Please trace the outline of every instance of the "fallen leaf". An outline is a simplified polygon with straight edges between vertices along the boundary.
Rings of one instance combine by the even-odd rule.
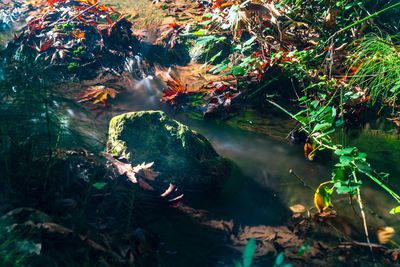
[[[391,118],[387,118],[387,120],[391,121],[398,127],[400,127],[400,118],[398,117],[395,117]]]
[[[154,162],[149,163],[147,164],[143,162],[143,163],[133,167],[133,172],[135,172],[138,177],[139,174],[140,178],[144,178],[148,180],[154,180],[159,174],[159,173],[152,170],[151,167],[153,166]]]
[[[166,82],[166,86],[163,91],[162,101],[163,101],[170,104],[174,106],[180,103],[180,98],[186,94],[187,94],[186,86],[184,86],[180,79],[179,79],[171,74],[167,74],[165,82]]]
[[[307,209],[302,205],[300,204],[296,204],[290,207],[290,208],[293,213],[302,213]]]
[[[93,104],[102,103],[105,105],[109,104],[108,103],[107,101],[108,97],[115,98],[118,93],[118,91],[112,88],[100,85],[95,85],[97,86],[92,86],[87,89],[81,96],[79,102],[93,101]]]
[[[166,197],[170,194],[175,190],[175,186],[174,185],[170,183],[168,188],[159,196],[164,197]]]
[[[85,32],[78,30],[76,30],[72,32],[71,35],[73,37],[77,39],[84,39],[85,37]]]
[[[379,228],[377,231],[377,237],[380,244],[385,244],[389,243],[392,238],[395,234],[395,232],[394,228],[390,227],[386,227],[382,228]]]
[[[116,167],[117,171],[120,175],[126,175],[129,180],[133,183],[137,183],[141,188],[148,190],[155,190],[146,180],[153,180],[160,174],[151,169],[153,162],[147,164],[143,163],[136,166],[132,167],[132,165],[128,163],[124,163],[116,159],[111,155],[107,153],[103,153],[103,156]]]

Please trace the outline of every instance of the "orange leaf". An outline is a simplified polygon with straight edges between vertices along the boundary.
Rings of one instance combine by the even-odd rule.
[[[85,32],[78,30],[76,30],[71,33],[71,34],[74,38],[79,39],[84,39],[85,37]]]
[[[304,154],[305,158],[311,161],[314,159],[315,153],[315,149],[312,143],[308,142],[307,141],[304,145]]]
[[[118,93],[115,89],[99,85],[95,86],[92,86],[87,89],[86,92],[83,93],[79,102],[93,101],[93,104],[102,103],[107,104],[107,101],[108,97],[115,98]]]

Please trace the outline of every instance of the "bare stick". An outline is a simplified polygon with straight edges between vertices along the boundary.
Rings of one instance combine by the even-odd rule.
[[[360,189],[361,188],[357,187],[357,199],[360,209],[363,222],[364,230],[366,238],[367,243],[370,248],[372,256],[374,256],[373,247],[370,241],[369,235],[366,218],[365,214],[361,197]],[[352,171],[352,175],[354,179],[355,182],[358,183],[357,177],[355,171]]]
[[[68,20],[67,23],[68,23],[74,20],[78,17],[82,15],[91,9],[100,4],[99,3],[99,2],[96,3],[90,6],[81,12],[77,15]]]

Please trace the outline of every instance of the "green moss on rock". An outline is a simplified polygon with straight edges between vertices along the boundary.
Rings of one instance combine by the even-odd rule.
[[[127,158],[132,164],[136,164],[144,162],[154,162],[154,169],[162,173],[158,179],[164,183],[172,182],[187,189],[189,188],[202,191],[214,187],[221,187],[230,175],[231,171],[231,163],[227,160],[218,155],[206,138],[182,124],[168,117],[161,111],[143,111],[123,114],[112,118],[109,129],[108,150],[109,153]]]

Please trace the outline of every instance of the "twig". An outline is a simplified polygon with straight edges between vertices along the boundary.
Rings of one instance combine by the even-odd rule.
[[[88,11],[94,7],[100,4],[99,2],[98,2],[94,4],[84,10],[75,16],[69,19],[67,22],[68,23],[74,20]]]
[[[369,235],[366,218],[365,214],[361,197],[360,189],[361,188],[357,187],[357,200],[359,205],[363,223],[364,229],[365,234],[367,243],[370,248],[372,256],[374,257],[374,254],[372,245],[370,241]],[[358,183],[358,180],[355,171],[352,171],[352,175],[353,177],[355,182]]]
[[[305,187],[309,189],[314,192],[315,192],[315,189],[310,186],[300,177],[291,169],[289,171],[290,175],[291,174],[302,182],[304,187]]]

